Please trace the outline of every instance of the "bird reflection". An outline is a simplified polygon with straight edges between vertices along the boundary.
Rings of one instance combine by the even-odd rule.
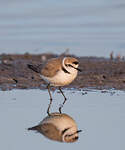
[[[42,134],[46,137],[52,140],[63,142],[67,142],[68,143],[77,141],[79,137],[78,134],[78,133],[82,131],[83,130],[78,130],[76,122],[73,119],[73,118],[66,114],[55,113],[51,113],[50,115],[46,117],[37,125],[33,127],[27,129],[30,130],[34,130]]]

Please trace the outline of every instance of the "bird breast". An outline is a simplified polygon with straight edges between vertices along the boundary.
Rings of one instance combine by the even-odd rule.
[[[66,73],[62,70],[58,71],[58,72],[55,76],[51,77],[43,77],[43,79],[51,84],[51,85],[56,86],[62,86],[70,84],[76,77],[77,75],[77,70],[74,70],[73,68],[72,72],[69,73],[71,74],[67,73]]]

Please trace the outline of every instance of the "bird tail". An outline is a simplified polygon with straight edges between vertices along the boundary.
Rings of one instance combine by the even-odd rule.
[[[39,73],[38,67],[30,64],[27,64],[27,67],[32,70],[36,72],[37,73]]]
[[[40,127],[38,126],[33,126],[35,127],[31,127],[26,130],[37,130],[38,131]]]

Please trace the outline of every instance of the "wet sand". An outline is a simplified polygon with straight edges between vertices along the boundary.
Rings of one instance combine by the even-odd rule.
[[[74,88],[78,89],[91,88],[104,90],[105,89],[112,89],[124,90],[125,88],[125,60],[120,58],[113,58],[107,59],[109,58],[95,57],[76,57],[79,59],[80,63],[80,68],[83,70],[78,75],[76,79],[69,85],[64,87],[65,88]],[[0,57],[0,90],[7,91],[5,90],[20,89],[36,89],[34,88],[41,89],[46,89],[46,83],[40,78],[38,74],[34,72],[27,67],[27,64],[32,64],[37,65],[41,64],[44,65],[44,64],[47,60],[51,58],[58,57],[58,55],[52,54],[42,54],[36,55],[27,53],[23,55],[11,54],[12,55],[6,54],[1,54]],[[72,55],[65,55],[68,56],[74,56]],[[55,89],[54,87],[53,90]]]

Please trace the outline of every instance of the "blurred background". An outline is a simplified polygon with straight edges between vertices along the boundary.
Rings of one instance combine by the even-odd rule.
[[[69,0],[71,1],[63,0],[36,0],[38,1],[30,0],[4,0],[0,0],[0,53],[27,53],[25,52],[34,53],[42,53],[44,52],[61,53],[65,51],[68,47],[70,49],[70,53],[75,54],[79,56],[103,56],[108,57],[113,50],[115,54],[125,55],[125,0],[96,0],[92,1],[78,0]]]

